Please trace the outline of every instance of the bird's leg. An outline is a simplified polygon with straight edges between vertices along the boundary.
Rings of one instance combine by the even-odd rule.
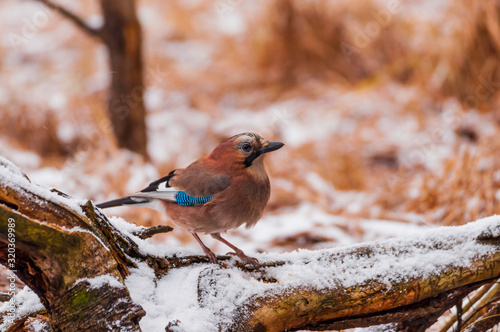
[[[192,232],[194,233],[191,233],[193,236],[195,238],[202,248],[204,252],[208,257],[211,263],[217,264],[217,259],[214,253],[206,246],[204,244],[196,233]]]
[[[243,251],[221,237],[220,233],[211,233],[210,235],[215,239],[225,244],[235,251],[235,253],[240,259],[246,263],[256,265],[260,262],[255,258],[245,255]]]

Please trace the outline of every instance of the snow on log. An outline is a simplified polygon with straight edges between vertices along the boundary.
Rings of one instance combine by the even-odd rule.
[[[151,243],[145,234],[158,232],[138,227],[119,218],[108,219],[90,202],[73,199],[57,191],[31,183],[15,165],[2,158],[0,162],[0,262],[9,269],[9,233],[15,233],[15,270],[18,277],[36,293],[45,308],[48,321],[53,329],[70,330],[194,331],[277,331],[303,329],[315,330],[340,329],[392,323],[392,330],[419,331],[433,324],[440,315],[481,285],[498,279],[500,274],[500,216],[495,216],[457,227],[431,228],[408,237],[360,244],[353,246],[312,251],[306,250],[282,254],[261,254],[257,256],[262,264],[258,266],[243,265],[232,257],[220,256],[221,265],[210,264],[204,256],[193,255],[181,248],[168,248],[160,244]],[[6,304],[0,309],[6,322],[8,313]],[[16,324],[29,323],[26,317],[17,317]]]

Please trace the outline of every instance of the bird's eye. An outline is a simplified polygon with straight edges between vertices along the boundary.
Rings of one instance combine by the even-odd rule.
[[[247,153],[251,151],[252,150],[252,146],[250,144],[246,143],[245,143],[241,146],[241,150]]]

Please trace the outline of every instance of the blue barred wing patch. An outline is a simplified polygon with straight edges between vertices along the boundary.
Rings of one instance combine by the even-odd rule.
[[[178,204],[184,206],[200,205],[209,202],[214,196],[215,195],[202,196],[198,197],[187,195],[184,191],[180,191],[176,194],[175,199],[177,203]]]

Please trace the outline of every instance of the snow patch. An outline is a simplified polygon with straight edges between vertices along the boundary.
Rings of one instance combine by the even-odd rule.
[[[87,282],[89,283],[91,288],[98,289],[104,286],[105,285],[109,285],[110,287],[119,288],[123,288],[124,286],[120,280],[119,280],[115,277],[109,274],[105,274],[92,278],[81,278],[75,281],[74,285],[75,285],[82,282]]]
[[[15,310],[14,312],[16,319],[24,316],[44,309],[44,307],[40,301],[37,295],[29,288],[25,285],[24,289],[12,297],[11,301],[15,302]],[[6,331],[10,325],[11,320],[6,319],[6,315],[11,312],[11,303],[12,302],[8,301],[3,303],[0,307],[0,314],[5,318],[0,324],[0,331]]]
[[[44,187],[30,182],[23,174],[18,167],[4,157],[0,156],[0,181],[15,189],[20,193],[22,193],[26,190],[30,191],[39,196],[47,200],[59,203],[65,206],[69,209],[79,214],[83,214],[81,206],[86,204],[86,200],[78,200],[73,198],[61,196],[57,192],[53,192],[50,188]]]

